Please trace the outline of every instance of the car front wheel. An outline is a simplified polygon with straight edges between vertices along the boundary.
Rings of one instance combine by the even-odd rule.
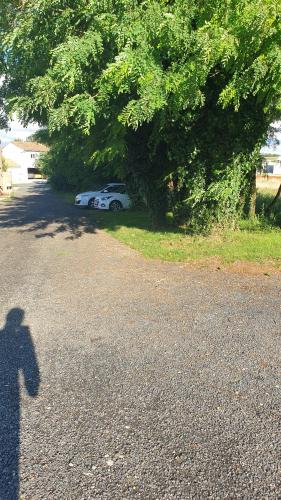
[[[88,206],[91,210],[92,209],[94,208],[95,198],[91,198],[88,202]]]
[[[115,200],[110,203],[109,208],[112,211],[118,211],[122,210],[123,207],[121,202],[117,200]]]

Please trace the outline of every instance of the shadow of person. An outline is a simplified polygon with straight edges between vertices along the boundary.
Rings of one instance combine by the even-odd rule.
[[[8,313],[5,326],[0,332],[0,500],[17,500],[19,493],[19,456],[20,434],[20,394],[19,373],[22,373],[25,387],[29,396],[37,397],[40,382],[39,369],[33,344],[28,326],[23,326],[22,322],[24,318],[24,311],[19,308],[14,308]]]

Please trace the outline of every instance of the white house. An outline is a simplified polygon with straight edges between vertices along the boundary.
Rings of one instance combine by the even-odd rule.
[[[276,131],[274,139],[268,140],[267,145],[261,149],[261,154],[263,158],[263,166],[264,170],[267,174],[276,176],[281,175],[281,133]]]
[[[41,154],[47,152],[48,148],[44,145],[36,142],[13,141],[3,147],[2,152],[3,157],[7,160],[10,165],[7,171],[12,175],[12,184],[21,183],[26,183],[30,179],[35,177],[38,173],[36,166],[36,161]]]

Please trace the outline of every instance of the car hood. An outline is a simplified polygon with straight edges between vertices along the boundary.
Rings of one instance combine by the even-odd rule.
[[[101,193],[98,192],[90,191],[88,192],[83,192],[76,195],[78,196],[95,196]]]

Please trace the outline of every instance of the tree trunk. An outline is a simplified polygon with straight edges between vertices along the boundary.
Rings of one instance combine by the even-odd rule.
[[[276,203],[278,199],[281,195],[281,183],[276,194],[274,198],[268,206],[265,211],[265,214],[268,215],[269,215],[273,207]]]
[[[166,187],[156,187],[154,183],[148,187],[146,198],[148,206],[151,214],[152,223],[155,228],[160,228],[164,226],[166,221],[167,203],[167,191]]]
[[[246,216],[248,217],[252,217],[255,215],[256,211],[256,169],[253,169],[250,173],[249,171],[248,179],[248,183],[245,202],[245,207],[244,211]]]
[[[153,203],[153,205],[150,205],[151,214],[152,222],[153,226],[157,229],[158,228],[162,228],[165,226],[166,220],[166,203],[159,202],[157,203]]]

